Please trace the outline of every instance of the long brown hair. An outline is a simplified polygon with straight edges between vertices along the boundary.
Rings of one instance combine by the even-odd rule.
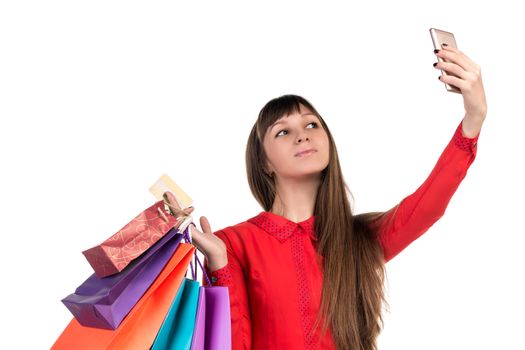
[[[336,147],[329,129],[321,116],[305,98],[295,95],[284,95],[269,101],[261,110],[247,140],[246,155],[247,175],[251,191],[265,211],[271,211],[276,194],[274,179],[265,172],[266,156],[263,146],[263,141],[267,128],[283,116],[300,111],[300,103],[317,116],[328,135],[329,143],[329,164],[322,172],[314,207],[315,229],[318,238],[316,247],[318,254],[322,257],[323,283],[320,309],[312,331],[318,327],[322,318],[322,334],[330,324],[334,342],[339,350],[377,350],[377,338],[383,326],[382,305],[389,306],[385,298],[384,285],[386,274],[384,258],[377,235],[377,227],[380,219],[387,217],[385,212],[375,212],[353,215],[348,196],[353,197],[343,178]]]

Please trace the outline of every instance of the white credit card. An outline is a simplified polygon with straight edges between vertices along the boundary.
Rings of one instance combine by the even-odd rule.
[[[192,198],[187,195],[167,174],[163,174],[150,188],[149,191],[154,195],[157,200],[164,200],[163,195],[166,191],[170,191],[175,197],[180,208],[184,209],[191,206],[193,202]]]

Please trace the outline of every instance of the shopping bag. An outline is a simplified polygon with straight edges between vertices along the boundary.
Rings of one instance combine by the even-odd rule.
[[[154,350],[166,350],[170,349],[183,350],[190,350],[191,342],[194,329],[197,306],[199,295],[199,282],[188,278],[184,278],[181,286],[159,331],[151,349]]]
[[[226,350],[231,350],[231,327],[229,295],[227,287],[212,287],[205,270],[202,266],[195,250],[194,255],[208,281],[209,286],[201,287],[196,275],[196,269],[190,261],[190,265],[193,279],[185,278],[176,298],[173,302],[168,314],[161,327],[151,350],[166,350],[170,349],[181,350],[201,349]],[[183,232],[184,240],[188,243],[192,244],[188,229]]]
[[[111,330],[82,326],[74,317],[53,345],[51,349],[83,350],[112,349],[141,350],[150,349],[172,302],[175,297],[184,277],[193,256],[195,248],[192,244],[180,243],[165,267],[152,285],[124,319],[117,329]]]
[[[78,322],[84,326],[88,326],[115,330],[124,318],[160,273],[178,246],[183,236],[176,228],[172,228],[169,232],[142,255],[131,263],[121,272],[105,278],[99,278],[94,274],[78,287],[75,292],[61,300],[71,312]]]
[[[231,343],[231,330],[230,303],[228,291],[228,287],[216,286],[200,286],[199,291],[199,298],[196,316],[195,327],[190,350],[230,350],[232,346]]]
[[[112,236],[100,244],[82,252],[94,270],[97,277],[106,277],[121,271],[132,261],[148,249],[167,233],[173,227],[177,227],[178,220],[173,216],[166,213],[166,203],[162,200],[157,202],[142,212]]]

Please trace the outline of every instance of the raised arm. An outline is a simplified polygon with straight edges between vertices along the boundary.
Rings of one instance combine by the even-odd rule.
[[[222,229],[214,233],[225,243],[227,250],[228,264],[214,271],[208,269],[206,257],[204,260],[204,267],[213,286],[223,286],[228,287],[229,292],[232,336],[232,350],[251,350],[252,337],[251,330],[251,318],[245,277],[243,268],[228,237]],[[204,286],[208,285],[204,275],[202,281]]]
[[[457,127],[453,136],[438,160],[431,173],[421,186],[413,193],[409,195],[386,213],[378,222],[379,230],[379,239],[384,252],[385,260],[389,261],[430,228],[437,220],[443,216],[449,202],[465,176],[468,169],[476,157],[479,134],[471,138],[464,136],[462,122]]]

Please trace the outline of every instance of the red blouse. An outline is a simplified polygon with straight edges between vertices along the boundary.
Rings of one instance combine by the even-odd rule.
[[[307,335],[315,320],[320,304],[323,277],[319,257],[312,242],[316,240],[314,229],[314,216],[298,223],[276,214],[264,211],[247,220],[214,232],[227,246],[228,265],[214,271],[208,271],[206,258],[204,266],[213,285],[228,286],[231,310],[232,350],[303,349],[336,349],[330,331],[322,337],[318,331],[312,338]],[[388,211],[395,221],[388,230],[379,228],[379,237],[386,261],[390,260],[425,232],[443,215],[448,204],[476,156],[478,135],[468,139],[462,132],[461,122],[427,179],[417,190]],[[204,277],[202,285],[207,285]]]

